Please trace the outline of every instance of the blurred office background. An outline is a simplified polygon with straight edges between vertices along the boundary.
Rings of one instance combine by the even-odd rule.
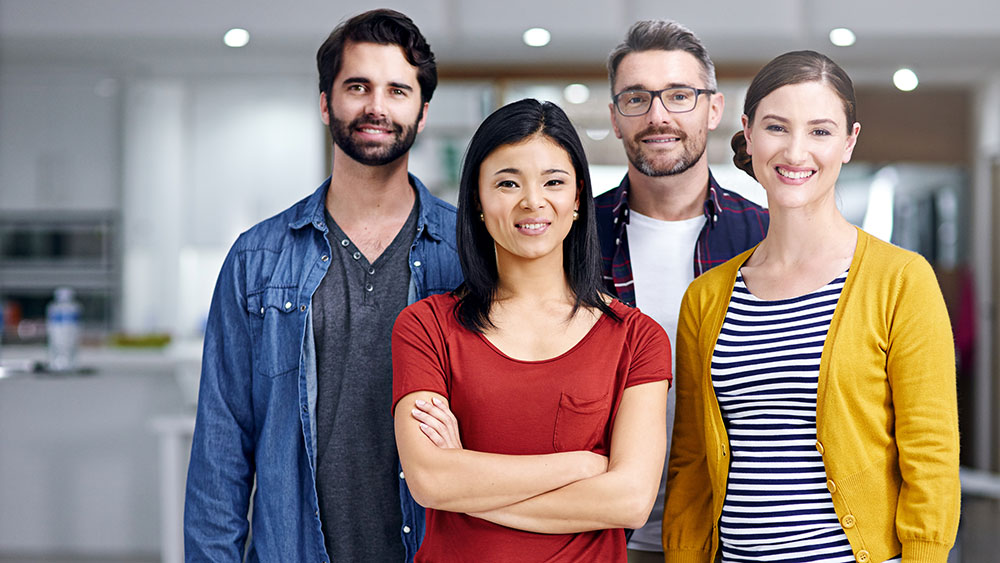
[[[723,123],[710,137],[708,156],[719,183],[766,204],[761,188],[730,164],[729,137],[738,129],[743,95],[750,78],[765,61],[787,50],[810,48],[826,53],[843,65],[855,81],[863,130],[853,162],[844,168],[838,194],[845,216],[883,238],[921,253],[936,267],[950,308],[958,346],[964,507],[955,561],[993,561],[1000,546],[1000,420],[994,407],[1000,394],[1000,331],[996,325],[1000,144],[1000,3],[984,0],[853,0],[661,1],[407,0],[378,4],[345,0],[274,2],[262,0],[0,0],[0,303],[4,312],[0,363],[11,376],[0,378],[0,561],[176,561],[179,556],[179,511],[196,395],[202,333],[214,281],[226,251],[239,233],[312,192],[329,173],[329,140],[319,117],[314,52],[339,20],[379,5],[399,9],[414,18],[437,54],[440,79],[424,131],[411,152],[411,168],[435,193],[454,202],[463,148],[481,119],[501,104],[527,96],[554,100],[566,109],[580,130],[593,168],[595,191],[615,187],[625,171],[625,154],[610,129],[605,57],[635,19],[674,18],[698,32],[713,56],[727,104]],[[70,375],[26,374],[45,358],[45,307],[59,286],[73,286],[84,310],[82,370]],[[233,27],[248,31],[245,47],[226,46],[223,36]],[[531,28],[545,28],[548,42],[532,39]]]

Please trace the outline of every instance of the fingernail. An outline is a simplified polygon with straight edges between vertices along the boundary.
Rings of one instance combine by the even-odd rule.
[[[416,415],[421,414],[421,411],[420,411],[416,409],[412,409],[411,412],[411,414]]]
[[[415,401],[415,404],[418,406],[426,406],[427,403],[424,401],[419,399]]]
[[[435,405],[439,405],[439,406],[444,404],[444,402],[440,399],[436,397],[435,397],[432,399]]]

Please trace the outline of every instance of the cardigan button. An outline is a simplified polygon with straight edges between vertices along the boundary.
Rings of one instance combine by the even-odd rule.
[[[842,518],[842,526],[846,529],[853,528],[856,524],[856,520],[854,516],[850,514],[847,515]]]
[[[815,442],[815,446],[820,455],[823,455],[825,449],[823,445],[820,441]]]
[[[859,563],[868,563],[870,560],[870,553],[866,550],[862,550],[856,553],[856,561]]]
[[[837,489],[837,487],[833,480],[828,480],[827,483],[827,488],[831,494],[835,493]]]

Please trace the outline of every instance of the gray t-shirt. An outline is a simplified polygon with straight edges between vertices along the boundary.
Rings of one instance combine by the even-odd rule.
[[[371,264],[327,213],[328,237],[331,248],[330,267],[311,300],[317,364],[317,489],[325,543],[332,561],[404,561],[405,553],[401,537],[402,518],[399,494],[398,459],[390,410],[392,393],[391,332],[395,319],[407,304],[410,274],[407,256],[415,235],[419,203],[415,202],[407,221],[385,251]]]

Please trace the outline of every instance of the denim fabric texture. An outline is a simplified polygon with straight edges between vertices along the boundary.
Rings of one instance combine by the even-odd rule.
[[[184,522],[185,561],[261,561],[330,562],[324,546],[315,482],[316,366],[310,306],[313,294],[328,269],[330,253],[324,211],[329,179],[312,194],[281,213],[258,224],[240,236],[226,258],[215,289],[206,329],[197,415],[187,482]],[[408,303],[456,288],[463,280],[455,245],[455,208],[431,195],[416,177],[410,176],[420,207],[416,235],[409,252],[410,280]],[[424,509],[412,500],[400,469],[400,496],[403,518],[402,535],[408,561],[412,561],[424,534]],[[251,495],[254,508],[248,522]]]

